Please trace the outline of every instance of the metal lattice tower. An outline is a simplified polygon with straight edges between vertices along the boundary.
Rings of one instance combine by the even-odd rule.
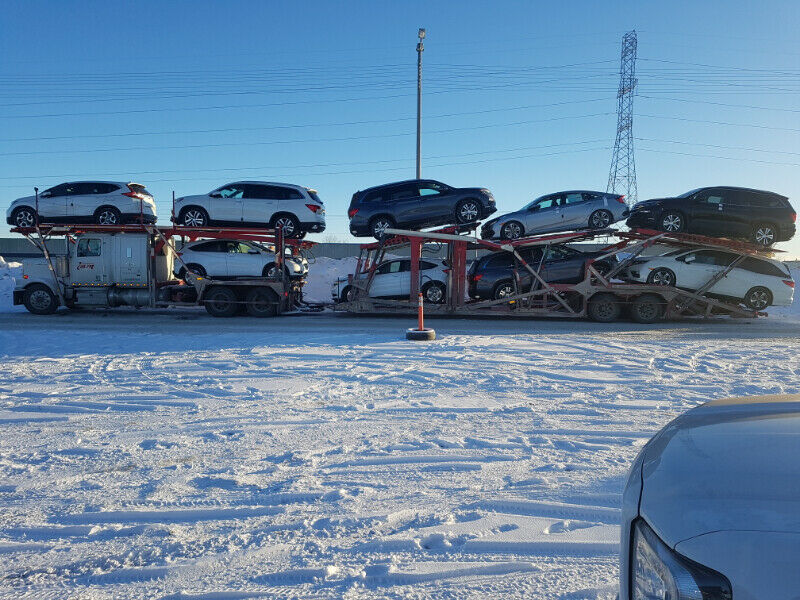
[[[623,37],[621,54],[620,81],[618,92],[618,117],[616,137],[607,187],[607,192],[624,193],[628,204],[633,205],[637,200],[637,189],[632,126],[633,122],[633,101],[637,80],[635,76],[635,71],[637,51],[637,37],[635,30],[626,33]]]

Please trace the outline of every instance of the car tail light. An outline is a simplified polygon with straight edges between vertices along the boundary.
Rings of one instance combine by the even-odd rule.
[[[616,201],[620,203],[625,204],[625,195],[621,195],[616,198]]]
[[[786,285],[792,288],[796,287],[795,286],[795,282],[792,280],[782,280]]]
[[[353,208],[348,210],[348,217],[351,219],[356,215],[359,210],[358,208]]]
[[[793,212],[791,218],[793,223],[796,222],[797,214]]]
[[[313,204],[306,204],[307,208],[313,212],[316,213],[321,209],[321,206]]]
[[[450,272],[452,270],[449,268],[445,268],[444,270],[443,268],[443,273],[445,273],[445,274]]]
[[[474,282],[478,282],[483,276],[482,274],[472,275],[472,279]]]

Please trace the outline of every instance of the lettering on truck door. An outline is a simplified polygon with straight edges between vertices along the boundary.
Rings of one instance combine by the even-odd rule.
[[[75,249],[75,259],[71,265],[72,282],[75,284],[85,284],[108,285],[108,280],[104,260],[104,246],[103,239],[99,237],[82,237],[77,241],[77,245]]]

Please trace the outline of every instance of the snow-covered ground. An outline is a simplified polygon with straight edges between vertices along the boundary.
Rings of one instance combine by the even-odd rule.
[[[407,319],[381,319],[324,313],[271,319],[213,319],[201,310],[63,312],[49,317],[3,312],[0,320],[0,597],[77,598],[613,598],[616,592],[619,503],[627,467],[649,436],[678,413],[705,400],[733,395],[798,391],[800,322],[792,318],[655,325],[449,319],[432,321],[440,338],[424,345],[403,340]]]

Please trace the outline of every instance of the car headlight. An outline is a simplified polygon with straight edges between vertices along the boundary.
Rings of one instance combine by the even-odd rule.
[[[634,527],[632,553],[631,594],[633,600],[730,600],[732,596],[730,583],[722,574],[692,561],[670,550],[644,521],[639,518]]]

